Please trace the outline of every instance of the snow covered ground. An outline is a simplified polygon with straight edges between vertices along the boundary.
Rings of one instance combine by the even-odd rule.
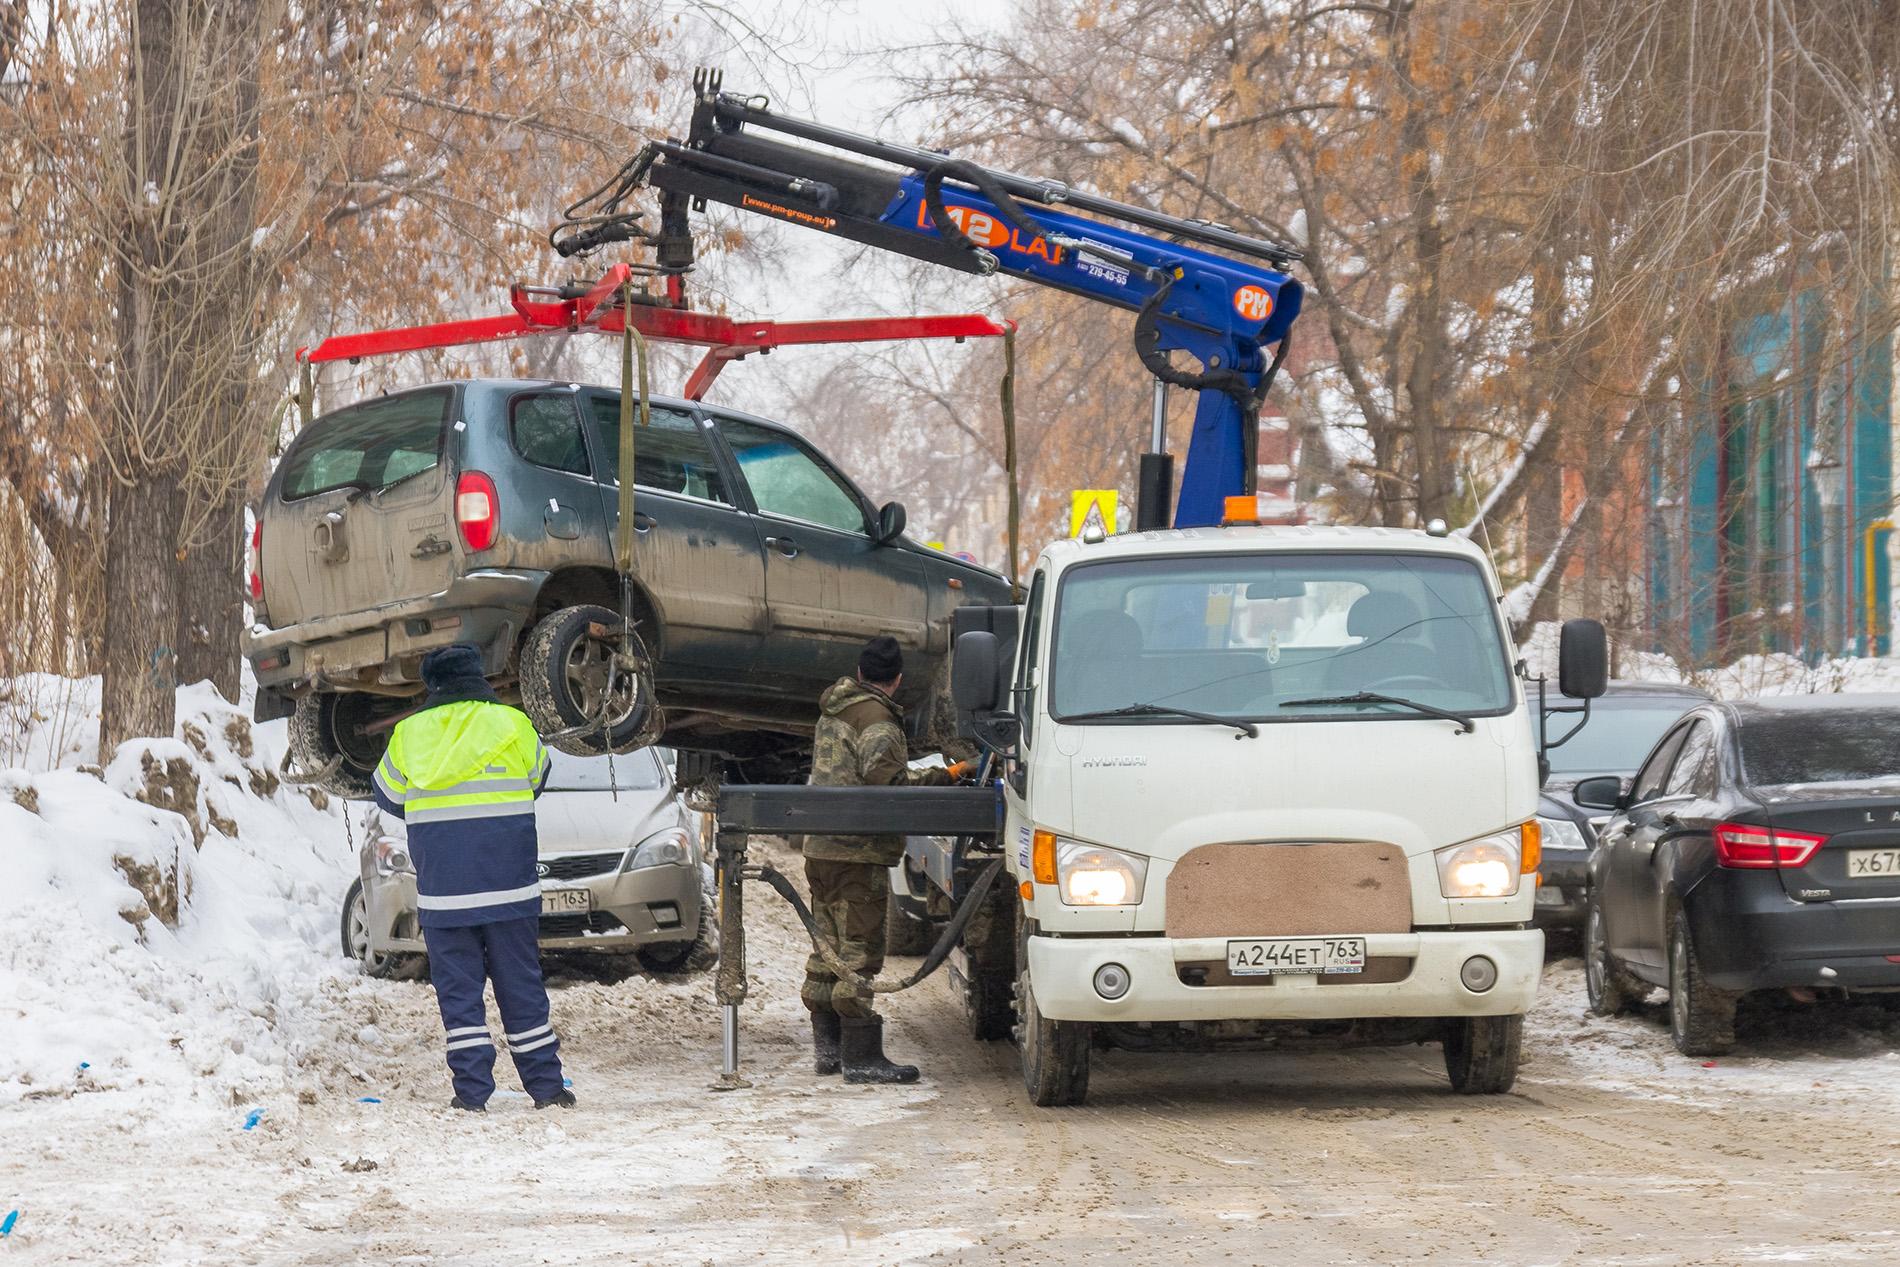
[[[92,746],[96,686],[48,680],[0,685],[0,714],[29,720],[0,776],[0,1227],[0,1263],[723,1262],[1262,1261],[1630,1262],[1900,1261],[1900,1220],[1888,1219],[1900,1122],[1900,1014],[1878,1006],[1752,1009],[1736,1055],[1705,1064],[1675,1054],[1658,1009],[1610,1021],[1586,1016],[1576,961],[1555,960],[1531,1023],[1519,1092],[1494,1102],[1449,1098],[1435,1050],[1179,1059],[1102,1055],[1089,1109],[1047,1114],[1026,1105],[1008,1044],[972,1044],[941,979],[893,1003],[892,1049],[926,1067],[918,1088],[857,1090],[809,1074],[796,987],[804,952],[785,908],[764,894],[749,907],[754,995],[745,1012],[745,1058],[754,1089],[715,1096],[718,1022],[707,980],[557,978],[553,1011],[582,1108],[541,1114],[506,1089],[485,1119],[449,1115],[432,994],[426,984],[369,980],[339,953],[339,905],[355,861],[340,806],[277,780],[284,735],[199,687],[183,693],[176,736],[129,745],[101,767]],[[1721,692],[1900,687],[1900,660],[1810,668],[1765,657],[1715,678]],[[181,903],[175,932],[152,908]]]

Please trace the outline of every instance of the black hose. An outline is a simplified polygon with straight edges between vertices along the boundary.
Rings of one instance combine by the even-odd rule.
[[[974,186],[994,203],[1003,219],[1029,239],[1044,236],[1044,230],[1031,219],[1019,204],[985,168],[965,160],[947,159],[925,172],[924,197],[930,217],[940,236],[978,256],[985,273],[993,271],[996,263],[995,256],[969,236],[950,215],[942,199],[942,183],[945,178],[952,177]]]
[[[837,951],[818,931],[813,917],[803,898],[785,875],[769,865],[759,866],[757,876],[790,903],[811,937],[815,950],[838,978],[870,994],[895,993],[911,988],[929,976],[946,961],[976,911],[980,908],[1002,867],[1002,858],[997,858],[982,872],[918,969],[908,977],[896,982],[881,982],[865,979],[846,965]]]

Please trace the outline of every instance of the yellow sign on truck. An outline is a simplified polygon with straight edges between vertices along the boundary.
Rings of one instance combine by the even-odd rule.
[[[1080,536],[1091,523],[1098,527],[1104,536],[1111,535],[1116,531],[1118,492],[1114,489],[1079,489],[1073,491],[1069,535],[1072,539]]]

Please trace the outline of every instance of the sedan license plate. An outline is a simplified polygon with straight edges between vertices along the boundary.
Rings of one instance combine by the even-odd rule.
[[[1848,876],[1853,878],[1900,877],[1900,848],[1887,848],[1850,851],[1848,855]]]
[[[1366,956],[1364,939],[1356,937],[1231,940],[1227,943],[1228,971],[1233,976],[1278,975],[1356,974],[1364,970]]]
[[[545,889],[542,893],[542,915],[581,913],[585,914],[591,912],[591,897],[586,889]]]

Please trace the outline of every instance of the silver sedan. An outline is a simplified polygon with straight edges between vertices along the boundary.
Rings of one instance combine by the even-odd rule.
[[[543,950],[631,953],[650,972],[672,972],[700,967],[709,956],[710,816],[687,807],[675,787],[661,749],[608,757],[575,757],[552,751],[551,779],[536,805],[542,907],[539,942]],[[361,960],[372,976],[419,977],[426,973],[425,948],[418,925],[415,876],[406,843],[405,824],[370,806],[361,816],[360,876],[345,895],[341,929],[344,954]]]

